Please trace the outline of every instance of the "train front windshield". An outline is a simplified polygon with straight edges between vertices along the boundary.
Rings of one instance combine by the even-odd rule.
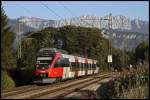
[[[36,68],[39,69],[44,69],[49,67],[49,66],[52,62],[52,57],[37,57]]]
[[[41,50],[43,51],[39,51],[37,58],[36,64],[36,68],[39,69],[47,69],[49,67],[53,60],[54,56],[54,52],[53,52],[50,50]]]

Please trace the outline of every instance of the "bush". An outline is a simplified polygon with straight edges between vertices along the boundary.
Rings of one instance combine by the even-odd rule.
[[[144,66],[140,67],[138,65],[138,68],[131,71],[130,74],[123,76],[115,80],[114,81],[109,88],[112,89],[113,92],[115,96],[113,97],[116,98],[125,98],[124,96],[130,95],[127,97],[126,98],[130,97],[128,98],[132,97],[137,98],[147,98],[147,92],[146,88],[149,86],[145,86],[148,84],[149,80],[149,71],[147,69],[146,70]],[[142,88],[138,88],[140,87],[144,87],[144,89]],[[135,95],[132,94],[137,94]],[[140,94],[141,93],[143,94]]]
[[[7,72],[2,70],[1,73],[1,89],[10,89],[15,87],[15,83],[12,79],[7,73]]]
[[[20,69],[17,69],[17,71],[16,75],[19,75],[19,77],[17,77],[17,81],[18,85],[17,83],[18,86],[23,85],[32,84],[33,76],[33,69],[22,68],[18,68]]]

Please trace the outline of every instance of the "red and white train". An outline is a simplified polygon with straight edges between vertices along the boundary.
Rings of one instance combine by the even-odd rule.
[[[52,83],[58,81],[67,79],[71,78],[75,78],[83,76],[97,74],[99,69],[97,66],[97,60],[89,59],[77,56],[69,55],[62,52],[62,51],[55,48],[42,48],[38,53],[37,59],[36,62],[36,67],[34,73],[35,77],[34,79],[34,83]]]

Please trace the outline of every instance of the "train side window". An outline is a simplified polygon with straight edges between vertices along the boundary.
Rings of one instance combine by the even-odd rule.
[[[79,62],[78,64],[78,68],[81,68],[81,63]]]
[[[90,63],[89,65],[89,69],[92,69],[90,67]]]
[[[58,67],[61,66],[60,62],[60,58],[59,60],[57,60],[54,66],[54,67]]]
[[[74,63],[74,69],[76,69],[76,63]]]
[[[71,66],[70,65],[70,63],[67,63],[67,67]]]
[[[77,66],[75,62],[74,63],[74,69],[76,69],[76,65]]]
[[[74,61],[73,65],[74,63],[74,70],[76,67],[76,63]]]
[[[80,67],[82,71],[83,68],[82,63],[80,63]]]
[[[77,69],[79,68],[79,63],[76,63],[77,67],[76,65]]]
[[[87,71],[87,63],[85,63],[85,68]]]
[[[75,65],[73,61],[72,64],[72,70],[74,70]]]
[[[91,69],[91,64],[89,64],[89,68]]]
[[[75,70],[77,66],[75,62],[74,65]]]
[[[92,64],[93,71],[95,69],[94,64]]]
[[[83,62],[83,70],[85,70],[85,64]]]
[[[96,64],[94,64],[94,67],[96,71]]]
[[[69,63],[70,71],[72,71],[72,66],[71,62]]]

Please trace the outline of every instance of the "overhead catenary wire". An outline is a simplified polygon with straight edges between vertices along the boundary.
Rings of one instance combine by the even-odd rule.
[[[19,4],[19,6],[25,10],[27,12],[31,14],[33,14],[30,10],[23,6],[20,6]],[[13,3],[17,5],[18,5],[15,1],[13,2],[11,3]]]
[[[23,6],[21,6],[19,5],[19,6],[25,10],[26,12],[32,14],[30,15],[34,15],[34,13],[30,12],[32,11],[27,8]],[[47,22],[47,20],[43,20],[39,21],[40,20],[37,21],[36,19],[36,22]],[[12,2],[17,5],[18,5],[17,3],[16,2]],[[59,15],[54,12],[56,15],[60,17]],[[27,22],[34,22],[32,21],[24,21]],[[41,17],[42,19],[42,17],[38,15],[40,19]],[[34,21],[35,23],[35,20]]]
[[[28,13],[32,15],[34,15],[34,13],[32,11],[25,7],[16,3],[17,2],[12,2],[22,8]],[[38,22],[47,22],[45,21],[35,21]],[[42,17],[38,15],[38,16],[42,18]],[[33,21],[29,21],[27,22],[31,22]]]
[[[58,14],[47,6],[47,5],[40,1],[41,4],[51,12],[57,16],[57,17],[61,18]]]
[[[54,15],[61,19],[64,19],[60,17],[62,16],[58,16],[60,15],[58,14],[47,6],[47,5],[40,1],[41,4],[51,12],[54,14],[56,14]]]

